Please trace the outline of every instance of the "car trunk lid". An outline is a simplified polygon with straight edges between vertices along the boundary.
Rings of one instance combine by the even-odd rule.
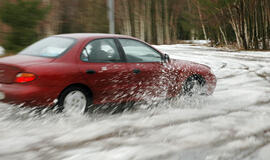
[[[16,66],[21,66],[21,67],[37,64],[44,63],[48,63],[54,61],[52,60],[56,60],[54,58],[50,58],[34,56],[24,55],[14,55],[16,56],[11,56],[5,57],[0,59],[0,64],[4,64]]]
[[[17,74],[18,73],[22,71],[23,70],[19,68],[14,66],[4,64],[0,63],[0,83],[13,83],[15,80],[15,78]]]
[[[12,83],[15,81],[16,75],[20,72],[25,72],[24,68],[27,66],[32,65],[36,65],[42,63],[46,63],[53,61],[53,59],[49,58],[38,57],[30,56],[18,55],[14,55],[16,56],[12,56],[1,58],[0,61],[0,83]]]

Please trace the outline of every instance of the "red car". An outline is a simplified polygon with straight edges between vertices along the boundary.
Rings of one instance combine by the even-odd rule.
[[[201,94],[211,95],[216,87],[216,78],[208,66],[187,61],[170,59],[168,55],[162,53],[148,44],[142,41],[132,37],[122,35],[100,34],[63,34],[49,37],[41,40],[26,48],[17,55],[3,58],[0,59],[0,100],[7,103],[20,104],[27,106],[53,106],[57,105],[65,109],[70,108],[83,112],[92,104],[99,104],[140,101],[146,98],[161,97],[165,97],[169,98],[182,94],[192,94],[196,85],[202,88]]]

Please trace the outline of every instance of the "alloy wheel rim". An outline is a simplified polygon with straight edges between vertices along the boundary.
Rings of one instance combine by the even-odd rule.
[[[205,95],[206,93],[206,86],[201,84],[199,81],[194,81],[193,84],[192,88],[190,88],[190,92],[194,95]]]

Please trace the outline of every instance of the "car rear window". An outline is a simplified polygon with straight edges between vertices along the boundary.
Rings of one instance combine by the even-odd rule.
[[[71,38],[57,37],[49,37],[44,39],[43,39],[29,46],[20,52],[19,54],[24,55],[28,55],[46,57],[55,57],[59,56],[64,53],[74,44],[76,40]]]

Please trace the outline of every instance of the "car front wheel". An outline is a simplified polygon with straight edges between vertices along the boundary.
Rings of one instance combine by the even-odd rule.
[[[190,96],[193,96],[194,94],[201,95],[206,95],[206,85],[205,87],[206,82],[204,78],[202,76],[198,75],[193,75],[188,78],[183,86],[182,90],[182,94]]]

